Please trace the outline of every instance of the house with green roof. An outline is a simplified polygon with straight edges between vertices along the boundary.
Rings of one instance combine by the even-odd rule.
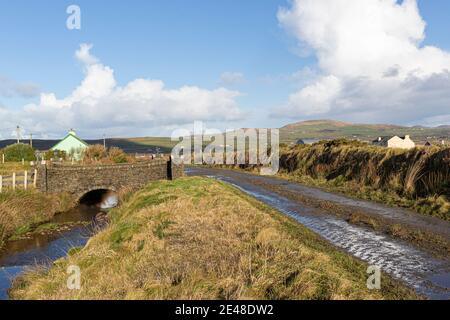
[[[88,148],[89,145],[84,141],[79,138],[76,134],[74,130],[70,130],[66,137],[59,142],[53,147],[49,150],[54,151],[64,151],[71,158],[75,160],[81,160],[84,150]]]

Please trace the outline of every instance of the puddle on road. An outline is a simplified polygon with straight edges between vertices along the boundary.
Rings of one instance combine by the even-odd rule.
[[[450,261],[438,260],[408,244],[391,238],[385,235],[367,228],[352,225],[331,215],[314,214],[314,209],[304,206],[299,203],[292,201],[266,189],[248,182],[243,178],[239,179],[211,170],[200,168],[188,168],[186,172],[190,175],[202,175],[226,182],[270,206],[291,217],[315,232],[336,246],[372,265],[380,267],[383,271],[404,282],[413,288],[419,293],[431,299],[450,299]],[[266,184],[271,179],[267,179]]]

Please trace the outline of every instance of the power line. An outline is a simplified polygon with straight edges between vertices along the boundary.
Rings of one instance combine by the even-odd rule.
[[[0,132],[8,132],[10,133],[16,130],[16,127],[12,127],[10,128],[0,128]]]
[[[24,136],[27,130],[24,130],[24,128],[22,125],[18,124],[17,126],[13,127],[0,127],[0,140],[11,140],[13,139],[18,140],[16,139],[24,140]],[[45,134],[45,132],[41,131],[35,131],[34,129],[33,133],[27,133],[28,137],[29,135],[31,141],[33,137],[38,136],[41,134]]]

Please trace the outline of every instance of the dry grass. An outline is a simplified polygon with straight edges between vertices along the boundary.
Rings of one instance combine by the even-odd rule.
[[[121,149],[116,147],[106,148],[102,145],[90,145],[84,152],[82,162],[88,164],[94,164],[98,163],[107,164],[130,163],[137,161],[135,158],[127,154]]]
[[[13,172],[20,173],[27,170],[29,171],[30,170],[30,166],[29,163],[26,162],[23,166],[21,162],[7,162],[3,164],[0,163],[0,175],[12,175]]]
[[[373,146],[365,143],[340,139],[333,141],[325,141],[314,144],[289,147],[285,145],[280,148],[280,169],[279,176],[294,181],[313,186],[324,188],[329,191],[342,193],[395,206],[410,208],[420,213],[433,216],[450,221],[450,148],[437,147],[425,148],[416,148],[411,150],[391,149]],[[219,165],[218,167],[233,169],[241,169],[252,172],[259,171],[260,165],[241,165],[237,166]]]
[[[450,148],[416,148],[408,151],[377,147],[354,141],[338,140],[336,141],[318,143],[313,145],[299,146],[283,150],[280,161],[281,167],[285,172],[306,175],[316,178],[324,178],[329,181],[340,177],[345,181],[351,181],[364,186],[371,186],[389,192],[393,191],[404,197],[425,197],[437,195],[450,195],[450,187],[448,179],[450,172]],[[398,187],[399,185],[403,186],[402,190],[392,190],[392,186]],[[433,183],[429,183],[430,179]]]
[[[358,141],[336,140],[320,142],[315,144],[290,147],[285,146],[280,149],[280,176],[309,185],[323,187],[331,191],[338,191],[365,199],[373,200],[396,206],[411,208],[421,213],[434,216],[446,220],[450,220],[450,155],[450,148],[435,147],[427,148],[416,148],[411,150],[391,149],[373,146]],[[240,165],[239,168],[254,171],[259,166],[249,165]]]
[[[25,233],[31,230],[33,226],[49,221],[57,213],[66,211],[73,206],[73,199],[69,196],[65,194],[51,195],[44,194],[34,190],[18,190],[16,191],[7,191],[0,194],[0,249],[5,241],[11,236]]]
[[[404,186],[406,194],[413,195],[417,194],[416,193],[416,187],[417,183],[424,175],[424,158],[420,158],[420,159],[414,162],[408,167],[404,181]]]
[[[415,298],[414,294],[383,275],[381,291],[370,291],[366,289],[366,265],[336,249],[302,226],[224,184],[204,178],[184,178],[176,181],[153,183],[134,195],[119,208],[113,211],[111,225],[92,239],[84,249],[56,262],[50,270],[36,270],[17,280],[10,295],[16,299],[390,299]],[[78,265],[81,269],[81,291],[68,290],[66,284],[68,276],[66,270],[69,265]]]

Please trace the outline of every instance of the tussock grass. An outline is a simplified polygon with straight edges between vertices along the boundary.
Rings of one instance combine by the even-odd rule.
[[[280,161],[281,173],[288,175],[302,182],[311,182],[316,185],[337,189],[363,198],[414,209],[419,212],[441,218],[445,220],[450,220],[450,148],[433,147],[429,148],[417,148],[407,151],[377,147],[356,141],[338,140],[329,142],[322,142],[312,145],[298,146],[291,148],[283,149]]]
[[[48,221],[52,219],[56,213],[67,211],[73,206],[74,201],[68,194],[46,194],[33,190],[19,190],[15,191],[7,191],[0,194],[0,249],[6,240],[12,236],[18,236],[32,230],[34,226]]]
[[[133,195],[119,208],[111,211],[111,225],[90,240],[85,248],[73,250],[67,258],[57,261],[50,270],[38,269],[23,276],[15,282],[11,295],[14,299],[396,299],[416,297],[412,292],[383,275],[381,291],[369,291],[366,287],[366,273],[367,265],[339,251],[299,224],[225,184],[205,178],[196,177],[153,183]],[[81,269],[81,291],[67,290],[67,267],[71,265],[78,265]]]
[[[414,209],[420,213],[431,215],[446,220],[450,220],[450,148],[437,147],[417,148],[411,150],[391,149],[374,146],[361,142],[341,139],[332,141],[322,141],[312,145],[282,146],[280,153],[280,176],[305,184],[322,187],[332,191],[338,191],[365,199],[377,201],[392,205]],[[238,168],[250,171],[255,171],[259,169],[259,165],[239,165]],[[223,165],[219,167],[231,168]]]

